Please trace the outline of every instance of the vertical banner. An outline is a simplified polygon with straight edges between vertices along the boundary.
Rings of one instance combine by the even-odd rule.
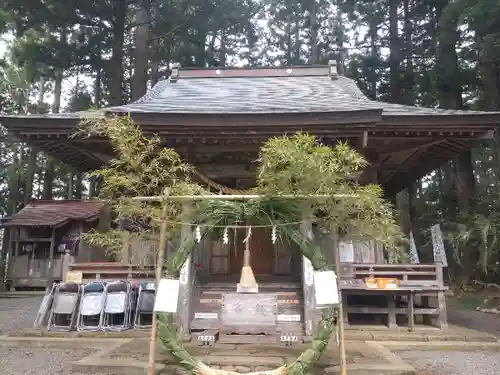
[[[447,259],[441,230],[439,224],[435,224],[430,228],[433,248],[433,254],[435,263],[441,263],[444,267],[448,267]]]
[[[304,281],[306,286],[312,286],[314,283],[314,269],[310,260],[304,256],[303,257],[303,269]]]
[[[409,240],[410,242],[409,246],[410,245],[409,249],[410,261],[413,264],[418,264],[420,263],[419,256],[416,246],[415,241],[413,235],[413,234],[410,230],[410,236]]]

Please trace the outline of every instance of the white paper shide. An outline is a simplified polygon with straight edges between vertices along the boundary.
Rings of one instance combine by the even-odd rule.
[[[180,284],[178,279],[161,279],[156,294],[154,309],[155,312],[168,312],[173,313],[177,312],[178,301]]]
[[[337,279],[336,275],[334,271],[314,271],[314,284],[316,301],[316,305],[318,308],[325,307],[329,305],[335,305],[339,304],[339,295]]]

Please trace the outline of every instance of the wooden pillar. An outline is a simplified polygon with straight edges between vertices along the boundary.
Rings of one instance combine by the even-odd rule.
[[[12,282],[11,289],[15,290],[15,286],[17,282],[16,272],[15,267],[15,263],[18,259],[19,258],[20,236],[20,228],[16,227],[16,228],[12,230],[11,235],[13,232],[15,241],[14,253],[14,257],[12,257],[12,261],[9,261],[9,272],[12,276],[11,278]],[[11,258],[9,255],[9,259]]]
[[[314,283],[314,270],[311,261],[303,255],[302,258],[302,283],[304,302],[304,312],[305,334],[307,336],[312,336],[315,325],[315,306]],[[300,228],[303,235],[310,240],[313,240],[312,224],[310,221],[301,222]],[[305,218],[308,213],[306,210],[303,218]]]
[[[66,275],[69,270],[69,267],[72,262],[72,258],[69,250],[65,250],[65,252],[63,256],[62,254],[61,269],[61,279],[64,283],[66,279]]]
[[[190,254],[184,263],[180,271],[179,278],[179,295],[177,313],[177,320],[179,327],[179,337],[186,339],[189,337],[190,329],[191,307],[193,290],[194,288],[194,274],[192,264],[192,255]],[[190,225],[183,225],[181,233],[181,243],[191,236],[192,236],[192,229]],[[187,203],[184,207],[184,212],[187,213],[191,208]]]
[[[438,322],[438,327],[441,329],[448,329],[447,312],[446,298],[443,290],[438,292],[438,307],[439,311]],[[439,287],[443,288],[444,286],[443,267],[441,263],[437,263],[436,266],[437,280]]]
[[[396,203],[399,215],[399,223],[404,234],[408,237],[412,227],[411,212],[410,208],[411,208],[410,196],[408,190],[406,189],[396,194]]]
[[[340,239],[337,235],[334,248],[335,250],[335,272],[337,276],[338,284],[339,304],[339,308],[337,320],[337,328],[339,349],[340,365],[340,375],[346,375],[346,351],[345,344],[344,323],[348,321],[347,307],[348,309],[347,299],[342,292],[340,282],[341,269],[340,246]]]
[[[48,275],[47,280],[47,288],[51,288],[53,281],[53,260],[54,256],[55,236],[56,228],[53,228],[52,231],[51,239],[49,247],[49,260],[47,268]]]

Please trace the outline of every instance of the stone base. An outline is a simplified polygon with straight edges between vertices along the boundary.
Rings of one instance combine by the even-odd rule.
[[[259,290],[258,285],[259,284],[249,285],[251,286],[245,285],[240,284],[242,283],[238,283],[237,286],[237,293],[258,293]]]

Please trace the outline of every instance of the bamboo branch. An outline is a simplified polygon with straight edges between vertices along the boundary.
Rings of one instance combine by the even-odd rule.
[[[213,194],[209,195],[193,195],[171,196],[166,195],[164,196],[154,196],[144,197],[146,196],[133,197],[132,200],[148,202],[158,202],[168,200],[175,200],[179,201],[188,200],[192,201],[207,200],[253,200],[276,199],[314,199],[345,198],[358,198],[358,194],[344,194],[322,195],[281,195],[277,196],[255,195],[218,195]]]

